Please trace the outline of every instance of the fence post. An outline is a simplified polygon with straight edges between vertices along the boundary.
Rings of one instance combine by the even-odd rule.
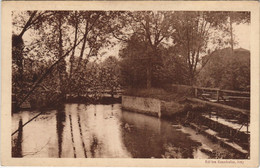
[[[248,135],[249,129],[248,131],[249,122],[247,118],[246,125],[247,131],[246,131]]]
[[[219,102],[220,90],[219,88],[217,91],[217,102]]]
[[[198,88],[197,87],[193,88],[195,89],[195,97],[198,97]]]

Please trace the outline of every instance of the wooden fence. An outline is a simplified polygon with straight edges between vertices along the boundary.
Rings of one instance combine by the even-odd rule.
[[[208,99],[211,98],[212,100],[216,100],[216,102],[223,101],[231,100],[242,99],[250,100],[250,92],[243,91],[225,90],[220,89],[216,88],[197,87],[196,87],[192,87],[194,88],[194,93],[196,98]]]

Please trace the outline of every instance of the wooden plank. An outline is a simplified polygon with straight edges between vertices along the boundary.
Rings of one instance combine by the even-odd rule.
[[[195,97],[198,97],[198,90],[199,89],[195,88]]]
[[[201,90],[205,90],[216,91],[221,90],[217,88],[212,88],[200,87],[193,87]]]
[[[199,87],[192,87],[195,89],[205,90],[212,91],[219,91],[227,93],[243,94],[251,95],[250,94],[250,92],[242,91],[228,90],[222,90],[218,88],[213,88]]]
[[[219,97],[220,93],[218,89],[217,91],[217,102],[219,102]]]
[[[233,107],[230,106],[217,103],[213,103],[211,102],[205,101],[195,98],[187,98],[188,100],[199,103],[206,104],[212,106],[226,109],[231,110],[242,113],[242,114],[249,115],[250,113],[250,111],[249,110],[241,109]]]
[[[243,94],[251,95],[250,94],[250,92],[242,91],[226,90],[221,90],[222,92],[229,93]]]
[[[250,97],[236,96],[224,96],[225,99],[230,99],[228,98],[233,99],[250,99]]]

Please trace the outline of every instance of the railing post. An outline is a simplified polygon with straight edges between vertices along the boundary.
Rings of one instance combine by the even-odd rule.
[[[217,91],[217,102],[219,102],[220,90],[219,88]]]
[[[248,129],[249,123],[248,118],[246,122],[247,133],[248,135],[249,130]]]
[[[197,87],[193,88],[195,89],[195,97],[198,97],[198,88]]]

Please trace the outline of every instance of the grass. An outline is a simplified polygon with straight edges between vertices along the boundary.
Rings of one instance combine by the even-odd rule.
[[[166,101],[183,101],[187,97],[190,95],[190,88],[184,88],[179,86],[171,85],[173,86],[168,86],[165,88],[157,88],[143,89],[131,88],[126,90],[124,94],[129,96],[144,97],[154,98]]]

